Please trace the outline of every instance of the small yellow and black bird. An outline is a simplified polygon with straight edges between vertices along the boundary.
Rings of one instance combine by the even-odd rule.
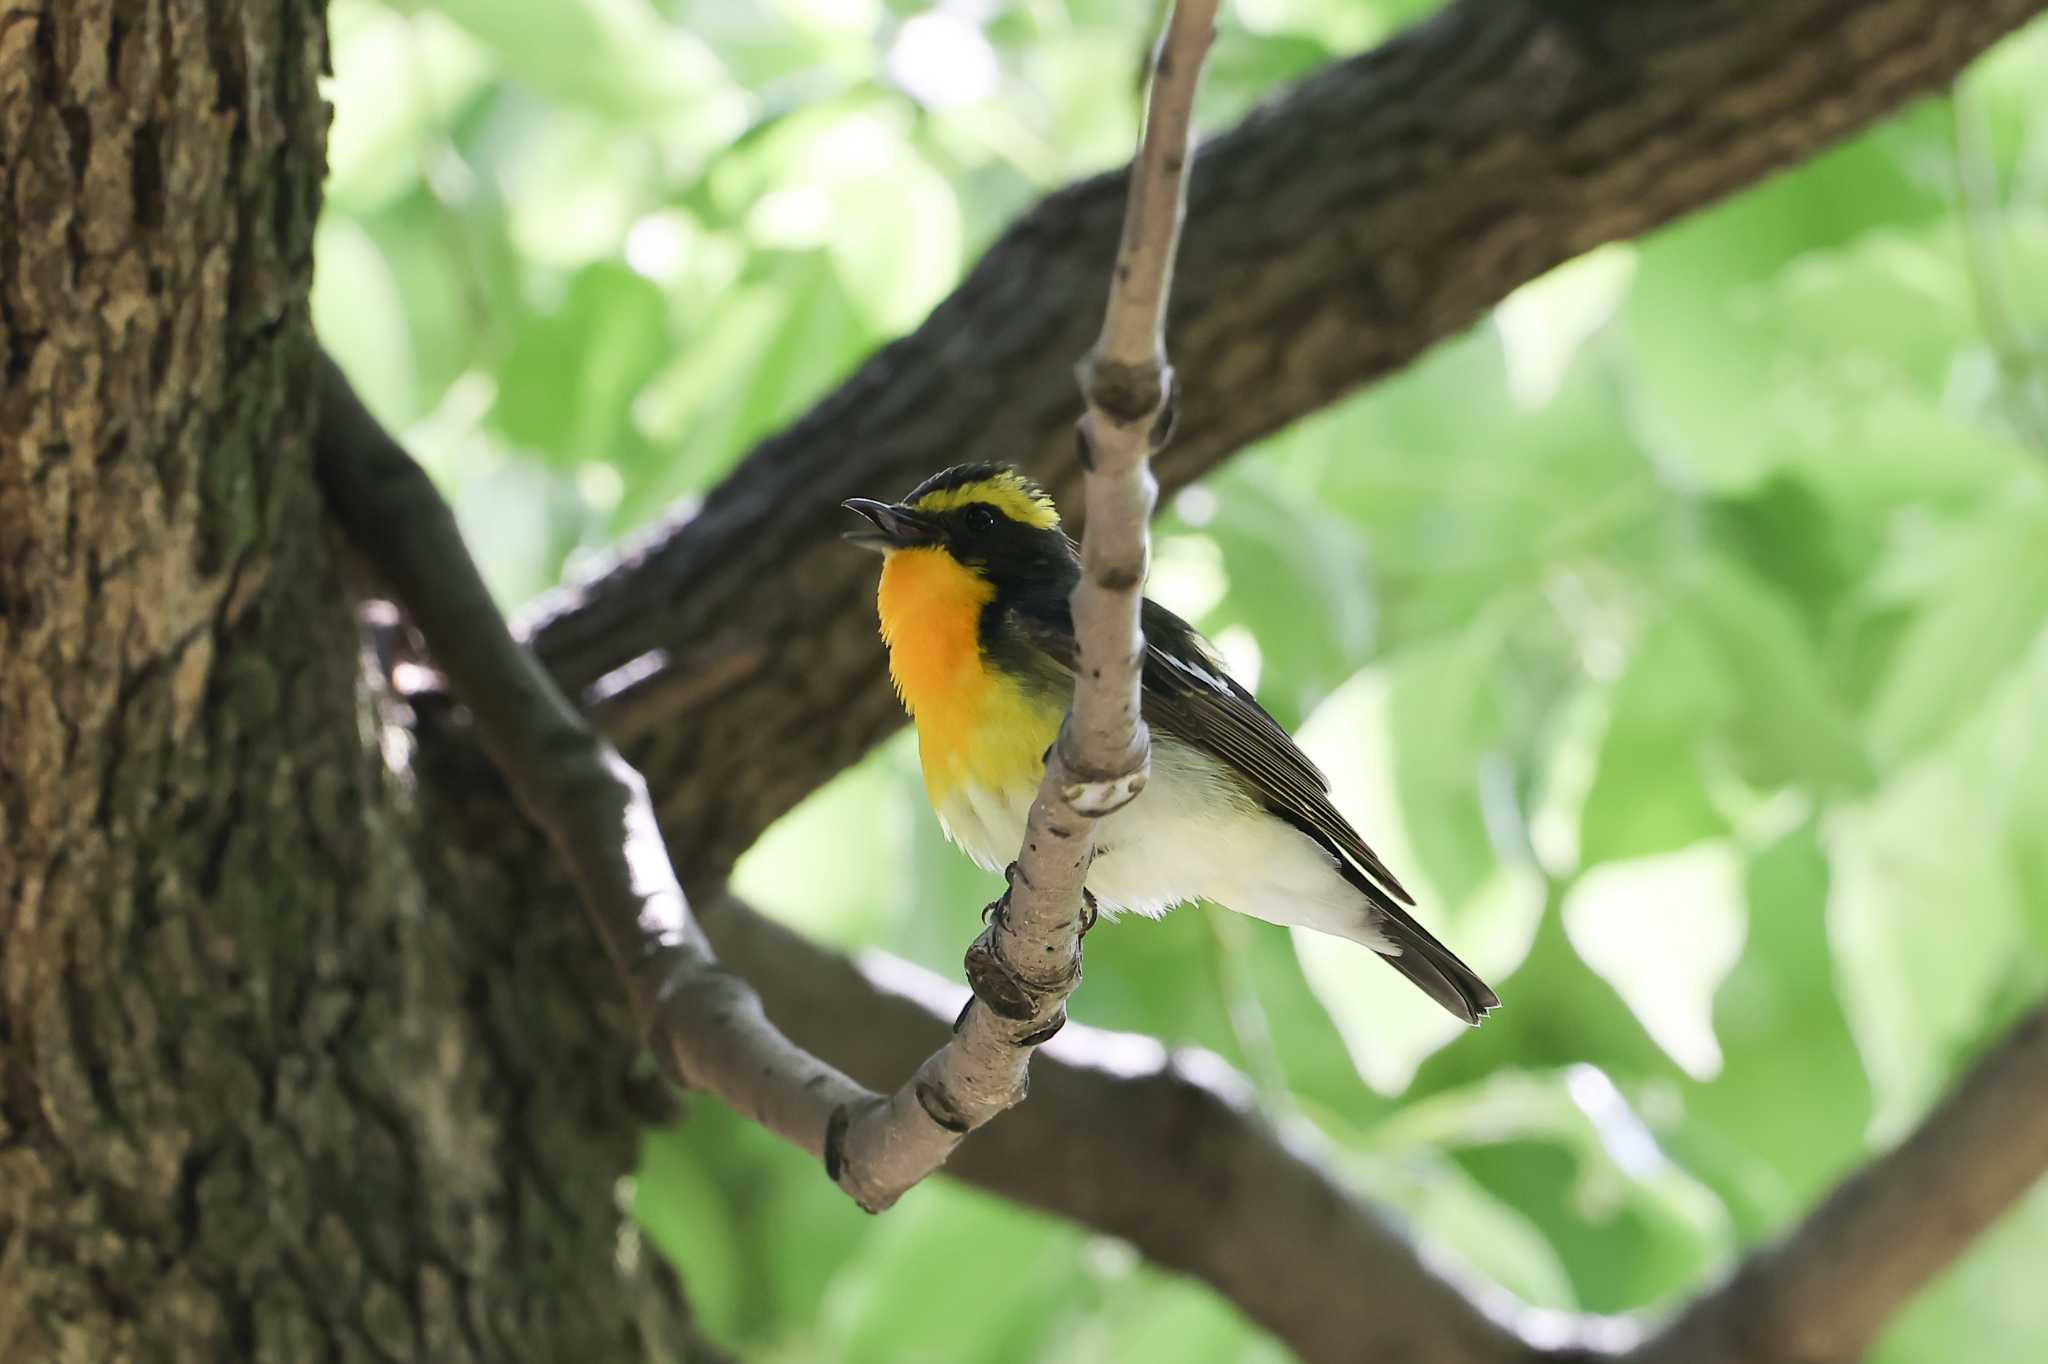
[[[1449,1012],[1473,1025],[1499,1004],[1495,992],[1402,908],[1414,900],[1330,801],[1327,780],[1284,731],[1228,673],[1193,627],[1148,599],[1143,602],[1143,712],[1153,733],[1152,776],[1143,796],[1102,820],[1086,884],[1102,906],[1157,916],[1176,903],[1203,897],[1270,923],[1308,927],[1370,946]],[[885,554],[877,605],[894,685],[915,724],[927,794],[949,837],[986,869],[1000,869],[1017,853],[1048,750],[1071,700],[1077,649],[1068,602],[1081,566],[1050,497],[1020,472],[995,464],[966,464],[942,471],[895,504],[856,498],[843,504],[872,523],[846,538]]]

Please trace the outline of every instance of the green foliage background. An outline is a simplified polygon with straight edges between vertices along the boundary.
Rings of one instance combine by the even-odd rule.
[[[1215,1050],[1251,1074],[1274,1121],[1313,1125],[1360,1188],[1402,1214],[1431,1252],[1547,1307],[1617,1312],[1665,1307],[1780,1226],[1921,1113],[1959,1067],[2048,985],[2048,30],[2037,24],[1977,66],[1955,101],[1926,102],[1820,161],[1642,242],[1603,249],[1532,285],[1408,372],[1271,440],[1180,497],[1161,527],[1155,593],[1203,625],[1336,780],[1341,801],[1509,1007],[1468,1035],[1358,950],[1196,908],[1092,936],[1080,1017]],[[321,335],[450,492],[497,592],[515,604],[673,502],[686,507],[747,449],[937,301],[1008,219],[1049,188],[1129,154],[1147,17],[1103,0],[966,0],[934,10],[874,0],[335,0],[332,171],[315,303]],[[633,1203],[717,1338],[762,1361],[1272,1361],[1285,1355],[1202,1288],[1147,1269],[1127,1248],[941,1182],[881,1220],[861,1216],[804,1160],[707,1103],[648,1140]],[[737,874],[751,901],[846,949],[878,945],[951,975],[990,885],[938,836],[903,735],[773,829]],[[2048,1346],[2048,1192],[2038,1192],[1898,1324],[1881,1360],[2038,1358]],[[1239,0],[1216,52],[1204,122],[1226,124],[1277,85],[1377,40],[1431,5],[1417,0]]]

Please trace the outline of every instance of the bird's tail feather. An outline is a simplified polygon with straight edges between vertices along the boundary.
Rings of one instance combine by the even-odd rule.
[[[1501,1004],[1496,993],[1449,949],[1404,914],[1375,915],[1374,932],[1386,945],[1373,944],[1386,961],[1452,1014],[1473,1027]]]

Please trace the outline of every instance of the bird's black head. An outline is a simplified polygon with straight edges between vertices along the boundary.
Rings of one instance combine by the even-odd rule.
[[[851,499],[843,505],[867,518],[872,527],[848,533],[847,540],[886,554],[913,549],[937,549],[992,585],[1000,598],[1047,590],[1065,597],[1079,569],[1074,543],[1063,533],[1053,499],[1033,481],[1012,467],[990,463],[971,463],[951,467],[922,482],[898,503],[886,504],[868,499]]]

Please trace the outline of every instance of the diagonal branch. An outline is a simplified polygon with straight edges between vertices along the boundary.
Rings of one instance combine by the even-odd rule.
[[[1100,339],[1081,366],[1088,517],[1082,541],[1082,575],[1071,600],[1079,648],[1074,701],[1048,758],[1007,892],[966,960],[976,999],[961,1016],[953,1036],[887,1102],[839,1114],[825,1160],[865,1207],[879,1211],[944,1161],[967,1135],[1025,1097],[1031,1054],[1065,1024],[1065,1001],[1081,977],[1080,937],[1086,928],[1083,885],[1094,851],[1095,823],[1137,796],[1147,779],[1150,746],[1139,703],[1144,647],[1139,615],[1156,487],[1148,468],[1156,437],[1164,435],[1172,380],[1164,349],[1164,320],[1183,210],[1194,93],[1213,33],[1216,0],[1178,0],[1158,48],[1144,136],[1132,172],[1124,228]]]
[[[478,573],[450,510],[424,471],[369,414],[336,365],[320,355],[316,469],[327,503],[348,536],[372,563],[427,641],[432,660],[472,715],[475,730],[523,810],[545,832],[574,879],[598,936],[627,986],[636,1020],[675,1081],[711,1091],[756,1122],[820,1157],[831,1113],[846,1105],[876,1101],[872,1093],[789,1042],[767,1019],[751,986],[719,967],[677,881],[642,779],[566,700],[529,652],[514,641]]]
[[[1660,1335],[1626,1358],[1635,1364],[1847,1364],[1862,1357],[1897,1310],[1955,1259],[2048,1172],[2048,1005],[2039,1006],[1982,1059],[1906,1140],[1845,1180],[1778,1244],[1753,1254],[1723,1286],[1699,1298]]]

